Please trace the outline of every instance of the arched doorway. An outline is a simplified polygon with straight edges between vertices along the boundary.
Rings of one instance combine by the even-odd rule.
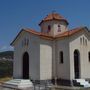
[[[26,51],[23,55],[23,64],[21,65],[23,65],[22,69],[23,73],[23,79],[29,79],[29,55]]]
[[[80,54],[78,50],[75,50],[74,53],[74,67],[75,79],[81,78],[80,77]]]

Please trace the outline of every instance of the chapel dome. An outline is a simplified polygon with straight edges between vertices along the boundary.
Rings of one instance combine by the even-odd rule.
[[[51,13],[49,14],[41,21],[39,25],[40,25],[44,22],[48,21],[57,20],[66,22],[67,26],[69,24],[67,20],[61,15],[57,13]]]

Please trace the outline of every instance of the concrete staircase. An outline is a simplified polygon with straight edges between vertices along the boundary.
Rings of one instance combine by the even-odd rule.
[[[19,89],[26,88],[32,88],[33,86],[33,84],[30,80],[26,79],[28,80],[22,79],[13,79],[4,83],[3,84],[2,86],[4,87],[11,88]]]
[[[84,87],[90,87],[90,83],[84,79],[74,79],[73,82],[74,87],[75,86]]]

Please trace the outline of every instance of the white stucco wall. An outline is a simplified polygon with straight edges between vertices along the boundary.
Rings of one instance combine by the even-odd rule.
[[[88,53],[90,50],[90,38],[85,32],[81,32],[69,37],[64,38],[53,41],[43,39],[37,36],[26,32],[22,32],[19,36],[15,44],[14,45],[15,52],[14,53],[14,68],[13,77],[16,78],[22,78],[22,62],[23,54],[26,52],[30,53],[29,54],[29,75],[31,79],[39,80],[43,80],[55,78],[55,77],[63,79],[74,79],[75,75],[74,74],[74,56],[73,54],[76,49],[79,50],[80,54],[80,78],[90,78],[90,74],[89,70],[90,66],[90,63],[88,59]],[[29,38],[29,45],[28,47],[22,46],[22,42],[25,38]],[[59,56],[59,52],[62,51],[63,51],[63,57],[64,62],[63,64],[59,63],[60,60]],[[87,41],[87,46],[84,41],[84,44],[83,42],[83,37],[85,41],[86,39]],[[82,38],[82,43],[80,42],[80,38]]]
[[[76,34],[72,37],[70,37],[70,45],[69,43],[70,51],[70,76],[71,74],[70,78],[73,79],[75,79],[75,77],[74,73],[75,75],[74,70],[74,53],[75,49],[79,51],[80,55],[80,68],[79,66],[80,70],[80,78],[90,78],[90,74],[89,70],[90,66],[90,63],[88,59],[88,51],[90,51],[90,43],[89,38],[85,32],[81,32],[81,33]],[[82,42],[80,42],[80,38],[82,38]],[[87,40],[87,44],[86,46],[85,40]],[[84,41],[83,43],[83,39],[84,37]]]
[[[47,33],[48,27],[49,24],[51,27],[51,31],[47,34],[54,36],[58,34],[62,33],[68,30],[66,23],[64,21],[60,21],[55,20],[51,21],[43,22],[41,25],[41,30],[43,33]],[[58,25],[60,25],[60,27],[61,31],[59,33],[58,30]]]
[[[52,41],[50,41],[42,39],[35,35],[29,33],[23,32],[22,32],[19,37],[17,41],[16,42],[15,47],[14,45],[15,50],[14,57],[14,70],[13,74],[14,78],[22,78],[22,66],[23,54],[26,52],[28,52],[29,56],[29,77],[34,80],[41,80],[52,79]],[[29,45],[28,47],[24,46],[22,46],[22,41],[26,38],[30,39],[29,40]]]
[[[56,62],[57,66],[56,64],[57,68],[57,77],[62,79],[66,79],[69,80],[70,78],[70,68],[69,55],[69,43],[68,38],[64,38],[60,40],[57,40],[56,43],[56,60],[57,64]],[[62,51],[63,51],[63,63],[60,63],[60,59],[59,52]]]
[[[52,42],[50,41],[45,40],[41,40],[40,47],[40,80],[43,80],[52,79]]]
[[[17,42],[17,44],[15,44],[14,49],[15,47],[14,56],[14,69],[13,74],[14,78],[22,78],[22,62],[23,54],[26,52],[28,52],[29,56],[29,77],[32,79],[39,80],[40,78],[40,67],[39,63],[41,62],[39,62],[40,56],[40,49],[39,38],[35,36],[34,37],[31,33],[31,35],[28,33],[24,32],[24,34],[22,33]],[[29,38],[29,46],[28,47],[22,46],[22,42],[25,38]]]
[[[30,65],[31,66],[30,73],[32,74],[30,74],[33,80],[39,80],[40,78],[40,42],[38,37],[34,35],[33,34],[30,40],[30,45],[29,43],[30,47],[29,49],[30,57],[30,62],[31,60]]]
[[[54,24],[53,28],[54,32],[53,30],[54,36],[62,33],[68,30],[66,23],[62,21],[58,22],[59,21],[55,21]],[[58,25],[60,25],[60,27],[61,31],[58,31]]]

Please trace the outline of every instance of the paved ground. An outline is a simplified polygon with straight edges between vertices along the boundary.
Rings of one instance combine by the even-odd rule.
[[[0,90],[2,90],[1,85],[0,83]]]
[[[90,90],[90,88],[81,88],[81,87],[68,87],[68,86],[53,86],[53,88],[52,89],[47,89],[47,90]],[[0,90],[4,90],[4,89],[2,89],[1,84],[0,84]],[[36,90],[40,90],[40,89],[37,88]],[[9,89],[5,89],[5,90],[9,90]],[[44,89],[41,89],[41,90],[44,90]],[[11,89],[10,90],[11,90]],[[13,90],[13,89],[12,89]]]
[[[77,87],[73,87],[63,86],[54,86],[55,90],[90,90],[90,88]]]

